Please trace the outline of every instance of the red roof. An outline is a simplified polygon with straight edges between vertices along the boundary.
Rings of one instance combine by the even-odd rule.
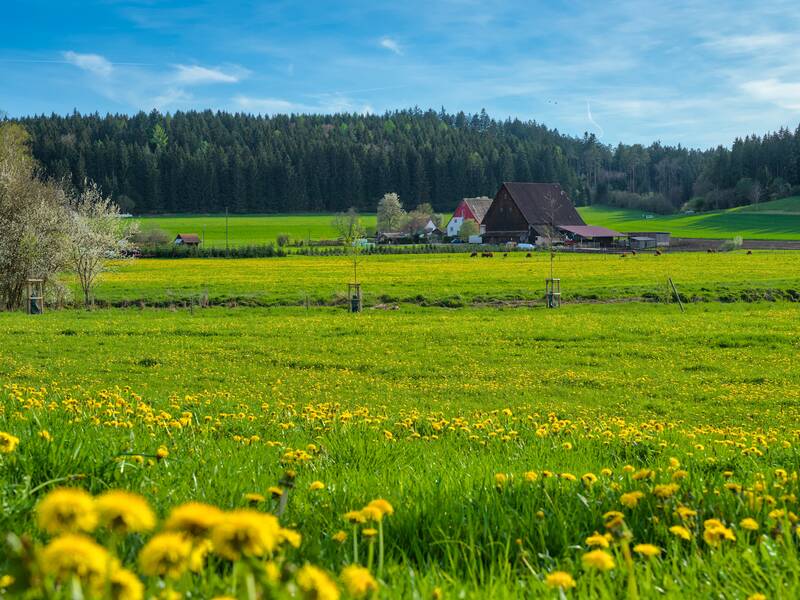
[[[176,238],[181,240],[185,243],[192,244],[198,244],[201,242],[200,237],[196,234],[179,233]]]
[[[584,238],[598,238],[621,237],[625,237],[625,234],[603,227],[586,225],[557,225],[557,228],[563,231],[569,232]]]

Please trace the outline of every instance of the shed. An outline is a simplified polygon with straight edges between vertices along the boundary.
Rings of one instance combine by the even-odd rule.
[[[615,239],[628,237],[624,234],[601,226],[581,225],[560,225],[556,228],[563,233],[566,240],[581,243],[588,243],[598,246],[605,247],[614,245]]]
[[[640,237],[649,237],[655,239],[656,245],[658,247],[670,247],[671,232],[629,232],[628,235],[629,237],[633,236]]]
[[[174,244],[177,245],[198,246],[201,242],[200,237],[196,234],[192,233],[188,234],[184,233],[179,233],[174,240]]]
[[[656,248],[657,243],[655,238],[651,237],[643,236],[635,236],[631,235],[629,238],[629,244],[632,249],[641,249]]]

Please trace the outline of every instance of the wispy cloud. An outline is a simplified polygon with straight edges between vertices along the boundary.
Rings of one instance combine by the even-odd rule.
[[[175,66],[176,70],[174,77],[175,83],[190,85],[197,85],[221,83],[237,83],[245,76],[245,72],[240,68],[233,69],[226,72],[219,68],[211,68],[198,65],[185,65],[179,64]]]
[[[112,63],[102,56],[98,54],[84,54],[71,51],[66,51],[61,54],[67,63],[72,64],[84,70],[99,76],[104,77],[110,76],[113,71],[113,67]]]
[[[755,80],[742,83],[739,87],[753,98],[757,100],[769,102],[787,110],[796,111],[800,111],[800,82],[787,82],[772,78],[769,79]]]
[[[308,112],[314,112],[312,107],[282,99],[270,97],[257,97],[238,95],[233,98],[233,103],[238,109],[249,112],[268,114]]]
[[[386,36],[380,39],[379,43],[381,47],[390,51],[397,55],[403,55],[403,49],[397,41],[390,37]]]

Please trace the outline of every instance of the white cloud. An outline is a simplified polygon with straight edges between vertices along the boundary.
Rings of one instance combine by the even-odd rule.
[[[83,54],[72,51],[67,51],[62,53],[65,61],[91,73],[104,77],[108,77],[112,73],[113,69],[112,63],[102,56],[97,54]]]
[[[744,35],[717,35],[704,45],[719,50],[729,54],[743,54],[767,50],[791,48],[794,44],[794,37],[784,33],[774,32],[763,32],[763,33]]]
[[[308,112],[314,112],[311,107],[277,98],[267,97],[255,97],[238,95],[234,97],[233,101],[238,108],[245,111],[269,114]]]
[[[403,51],[400,45],[397,41],[392,38],[385,36],[379,42],[380,46],[398,55],[402,55]]]
[[[245,74],[242,69],[237,68],[230,72],[226,72],[218,68],[210,68],[197,65],[185,65],[177,64],[174,79],[178,84],[193,85],[198,85],[218,83],[236,83],[240,81]]]
[[[741,89],[755,99],[772,103],[785,109],[795,111],[800,111],[800,83],[787,82],[772,78],[768,79],[748,81],[740,85]]]

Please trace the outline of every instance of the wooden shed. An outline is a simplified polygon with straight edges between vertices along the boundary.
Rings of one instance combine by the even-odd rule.
[[[179,233],[176,237],[174,241],[174,245],[198,246],[201,242],[200,237],[196,234],[192,233],[188,234],[184,233]]]

